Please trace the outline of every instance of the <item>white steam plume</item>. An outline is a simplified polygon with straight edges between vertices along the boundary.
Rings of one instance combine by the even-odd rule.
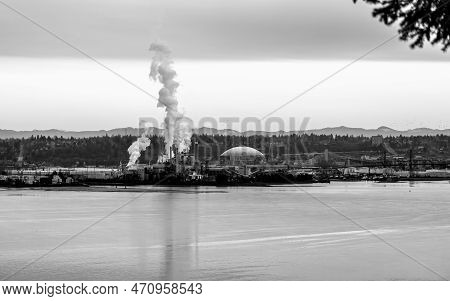
[[[149,147],[151,143],[150,139],[146,137],[146,133],[143,133],[128,149],[128,153],[130,154],[129,161],[127,165],[128,168],[135,165],[140,156],[142,151],[143,151],[148,147]]]
[[[183,118],[179,119],[176,125],[175,134],[176,132],[175,141],[175,145],[177,146],[178,152],[183,153],[184,151],[186,154],[189,150],[191,145],[192,129],[191,124],[188,119],[181,117]]]
[[[168,47],[164,45],[156,43],[151,44],[149,51],[154,52],[150,73],[150,78],[156,81],[157,79],[163,86],[159,92],[158,107],[164,107],[166,111],[165,121],[164,119],[165,154],[170,156],[171,146],[175,145],[178,152],[185,152],[189,150],[192,131],[190,127],[186,125],[186,122],[183,122],[183,115],[178,110],[178,101],[176,97],[176,91],[179,85],[179,83],[174,79],[177,74],[175,70],[172,67],[173,62],[171,58],[171,53]]]

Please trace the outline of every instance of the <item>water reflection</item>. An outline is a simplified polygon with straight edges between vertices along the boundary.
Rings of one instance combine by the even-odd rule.
[[[164,252],[160,262],[162,263],[160,279],[168,280],[179,279],[186,279],[187,274],[198,268],[198,229],[199,225],[198,206],[198,199],[199,195],[195,194],[187,200],[182,195],[175,193],[167,193],[162,196],[160,202],[162,206],[163,217],[161,220],[165,239],[163,252]]]

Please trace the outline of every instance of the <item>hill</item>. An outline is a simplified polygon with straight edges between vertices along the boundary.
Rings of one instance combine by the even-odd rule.
[[[303,133],[320,135],[359,136],[370,137],[380,135],[386,137],[392,136],[393,137],[403,136],[407,137],[412,136],[425,136],[450,135],[450,129],[441,130],[426,128],[419,128],[403,131],[392,129],[384,126],[374,129],[353,128],[343,126],[339,127],[331,127],[320,129],[307,130]],[[136,136],[140,134],[137,128],[128,127],[126,128],[120,128],[109,130],[87,131],[68,131],[55,129],[43,130],[22,131],[6,130],[0,129],[0,139],[15,138],[28,138],[32,136],[44,136],[70,138],[84,138],[110,136]],[[300,133],[300,131],[283,132],[249,131],[241,132],[233,130],[227,129],[220,130],[212,128],[202,128],[194,129],[194,133],[200,135],[248,136],[259,135],[266,136],[279,135],[283,136],[289,134]],[[153,135],[162,135],[162,129],[154,128],[150,128],[149,133]]]

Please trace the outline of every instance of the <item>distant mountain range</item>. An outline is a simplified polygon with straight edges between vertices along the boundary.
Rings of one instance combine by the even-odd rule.
[[[364,136],[369,137],[381,135],[382,136],[423,136],[428,135],[432,136],[439,135],[450,135],[450,129],[441,130],[425,128],[419,128],[403,131],[395,130],[384,126],[374,129],[353,128],[341,126],[342,127],[331,127],[320,129],[315,129],[303,131],[307,134],[328,135],[332,134],[337,135]],[[38,135],[49,136],[55,136],[67,138],[73,137],[76,138],[81,138],[105,136],[124,136],[128,135],[137,136],[139,132],[137,128],[128,127],[109,130],[89,131],[67,131],[54,129],[46,130],[19,131],[9,130],[4,130],[0,129],[0,139],[15,138],[27,138]],[[217,135],[238,136],[242,135],[244,136],[261,135],[266,136],[295,134],[301,131],[292,131],[288,132],[280,131],[276,132],[256,131],[249,131],[241,132],[229,129],[221,130],[203,127],[202,128],[194,129],[194,133],[199,134]],[[163,135],[162,129],[154,128],[149,128],[149,134]]]

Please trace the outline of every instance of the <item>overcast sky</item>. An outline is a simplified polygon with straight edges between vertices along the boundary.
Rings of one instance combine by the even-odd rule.
[[[39,0],[5,0],[11,6],[152,93],[157,94],[158,86],[150,82],[147,77],[151,56],[147,49],[152,41],[164,41],[172,50],[181,85],[178,98],[186,114],[196,120],[204,116],[227,117],[263,116],[291,98],[380,43],[396,34],[396,28],[383,25],[371,17],[371,7],[363,3],[355,4],[350,0],[230,0],[226,1],[198,0],[121,0]],[[22,17],[0,4],[0,88],[1,112],[0,127],[17,130],[55,128],[71,130],[104,129],[136,125],[139,116],[163,117],[162,110],[156,108],[155,101],[89,60]],[[400,129],[418,127],[449,128],[449,54],[440,52],[439,47],[411,50],[406,43],[395,39],[274,115],[282,117],[311,117],[310,128],[343,125],[368,128],[384,125]]]

